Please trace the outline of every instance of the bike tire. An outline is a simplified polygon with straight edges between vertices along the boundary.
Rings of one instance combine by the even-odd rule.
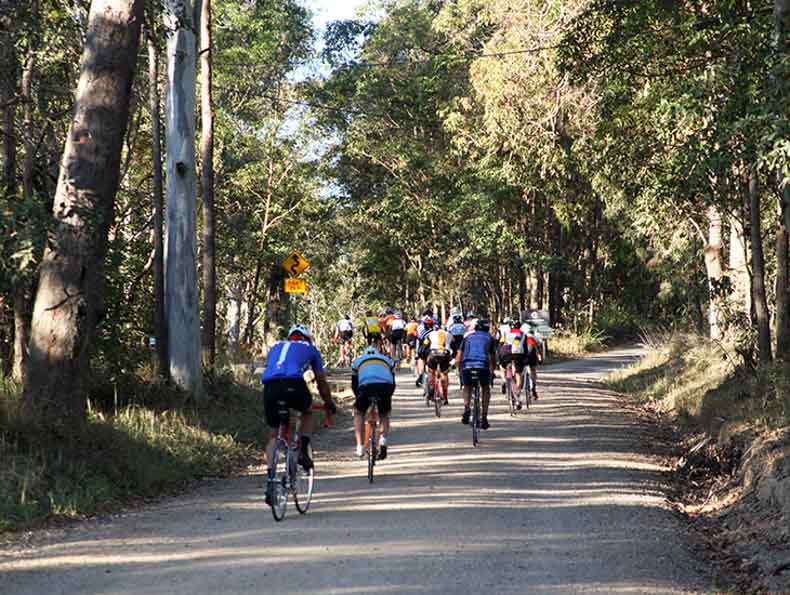
[[[435,382],[433,391],[435,416],[439,419],[441,416],[442,396],[441,385],[441,381],[437,381],[439,382]],[[438,370],[437,373],[438,376]]]
[[[368,479],[369,483],[373,483],[376,458],[377,453],[376,444],[376,422],[368,422],[370,425],[370,429],[368,433]]]
[[[427,407],[431,407],[430,393],[429,377],[424,371],[421,376],[426,406]]]
[[[297,463],[292,489],[295,505],[300,514],[305,514],[309,509],[311,503],[314,487],[314,468],[307,470]],[[312,457],[312,446],[308,446],[310,456]],[[298,456],[295,452],[292,456]]]
[[[506,378],[506,394],[508,401],[509,408],[509,412],[511,416],[515,416],[516,414],[512,384],[513,384],[512,378]]]
[[[473,446],[476,447],[479,445],[479,436],[481,419],[480,418],[481,413],[480,410],[480,388],[478,384],[474,389],[474,397],[472,415],[472,436]]]
[[[288,481],[288,449],[284,442],[278,440],[269,468],[275,472],[272,474],[270,473],[267,477],[267,489],[271,490],[271,508],[274,519],[278,522],[284,520],[287,509],[288,491],[287,487]],[[270,481],[268,477],[273,477]]]

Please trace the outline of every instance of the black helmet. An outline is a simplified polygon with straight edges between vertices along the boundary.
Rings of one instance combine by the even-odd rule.
[[[468,319],[472,318],[476,318],[476,314],[474,310],[468,310],[466,314],[466,318]]]
[[[478,319],[475,324],[475,330],[478,331],[488,332],[490,329],[490,324],[488,320],[484,319]]]
[[[422,313],[422,316],[426,316],[431,317],[433,316],[433,310],[429,307],[428,307],[424,309]]]

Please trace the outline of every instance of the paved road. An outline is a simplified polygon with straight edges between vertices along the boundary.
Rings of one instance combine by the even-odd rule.
[[[508,417],[502,397],[498,397],[480,448],[472,448],[470,430],[459,423],[460,409],[456,393],[447,416],[436,421],[405,372],[396,396],[396,411],[389,458],[379,466],[377,482],[369,486],[364,463],[351,457],[353,442],[348,424],[342,422],[319,438],[317,497],[309,514],[300,518],[291,507],[285,522],[276,524],[262,502],[261,473],[203,487],[194,494],[139,511],[40,536],[34,547],[0,549],[0,593],[7,594],[304,593],[336,594],[369,593],[706,593],[714,591],[702,565],[694,561],[682,526],[665,506],[658,460],[642,454],[648,429],[618,409],[615,398],[592,380],[640,355],[637,350],[621,350],[579,362],[569,362],[542,369],[543,396],[526,416]]]

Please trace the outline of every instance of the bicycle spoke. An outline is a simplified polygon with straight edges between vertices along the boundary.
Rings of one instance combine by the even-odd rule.
[[[284,442],[278,440],[269,468],[275,472],[268,475],[267,482],[267,488],[271,501],[271,507],[273,516],[276,521],[282,521],[286,513],[288,495],[287,490],[288,477],[287,472],[288,457],[287,448]]]

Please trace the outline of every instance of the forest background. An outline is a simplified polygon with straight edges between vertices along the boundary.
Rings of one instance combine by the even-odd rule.
[[[531,308],[546,309],[558,330],[595,337],[653,336],[659,328],[707,336],[733,364],[727,374],[752,378],[760,415],[774,426],[784,423],[789,405],[786,361],[790,355],[790,289],[788,263],[790,122],[787,0],[623,3],[610,0],[401,0],[372,2],[353,19],[329,23],[319,45],[309,9],[297,0],[203,0],[192,10],[189,2],[31,0],[0,3],[1,192],[0,197],[0,374],[3,378],[3,509],[9,526],[40,515],[86,509],[75,490],[87,475],[102,483],[97,468],[128,467],[123,455],[82,458],[124,434],[130,449],[149,439],[189,444],[187,472],[177,452],[151,480],[150,466],[172,447],[156,441],[147,462],[110,498],[171,485],[212,468],[215,473],[246,459],[244,443],[260,432],[258,407],[231,365],[261,357],[290,323],[281,261],[295,248],[309,260],[308,295],[298,300],[299,319],[312,326],[318,347],[331,358],[334,321],[346,313],[359,323],[365,310],[392,304],[411,316],[428,304],[444,316],[452,306],[485,310],[493,319]],[[168,303],[167,258],[186,245],[186,261],[169,262],[169,270],[195,276],[176,302]],[[194,343],[195,374],[185,376],[172,351]],[[172,329],[172,313],[188,301],[193,322],[188,331]],[[115,81],[100,93],[81,94],[98,71]],[[105,435],[71,435],[86,424],[110,427]],[[76,466],[56,472],[52,464],[66,449]],[[102,21],[99,6],[128,16],[115,22]],[[166,258],[164,244],[183,230],[188,233]],[[182,77],[199,68],[198,86]],[[41,447],[56,435],[56,453]]]

